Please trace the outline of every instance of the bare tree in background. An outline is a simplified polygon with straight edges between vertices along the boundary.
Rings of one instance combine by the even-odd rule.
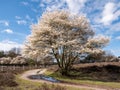
[[[99,37],[92,37],[94,36],[94,32],[91,28],[88,20],[83,16],[73,15],[70,13],[66,11],[54,11],[52,12],[45,12],[41,17],[37,24],[32,25],[32,31],[31,35],[29,35],[26,42],[22,52],[24,56],[29,57],[36,59],[38,57],[42,58],[44,56],[47,54],[52,54],[53,56],[56,60],[59,67],[59,69],[62,75],[67,75],[70,70],[72,67],[74,61],[78,58],[80,54],[85,52],[88,53],[98,53],[102,51],[101,48],[102,47],[106,45],[109,41],[109,39],[105,37],[102,36],[98,38]]]

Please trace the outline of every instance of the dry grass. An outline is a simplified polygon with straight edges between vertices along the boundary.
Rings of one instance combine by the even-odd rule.
[[[19,85],[14,81],[15,77],[14,74],[10,72],[1,72],[0,75],[0,86],[6,86],[13,87]]]
[[[51,70],[49,67],[49,69],[46,73],[46,75],[48,75],[53,77],[57,79],[68,83],[79,84],[91,85],[95,85],[96,87],[96,85],[101,87],[102,85],[102,87],[113,88],[120,88],[120,62],[106,62],[108,63],[104,62],[106,63],[96,63],[82,64],[78,64],[74,65],[74,68],[70,71],[69,76],[63,76],[58,72],[60,71],[56,71],[56,66],[53,70],[53,66]]]
[[[51,86],[45,83],[43,84],[34,90],[69,90],[67,88],[57,85],[52,84]]]
[[[18,68],[20,69],[16,68],[16,69],[5,68],[4,71],[0,71],[0,90],[7,90],[4,88],[9,87],[11,87],[8,89],[13,90],[20,90],[18,89],[11,89],[18,86],[19,84],[20,83],[16,82],[15,78],[16,79],[15,75],[16,76],[18,74],[19,74],[29,69],[24,69],[24,70],[21,68],[22,69]]]
[[[70,72],[68,77],[75,79],[86,80],[94,80],[108,82],[108,81],[113,82],[120,82],[120,62],[102,62],[98,63],[93,63],[79,64],[75,64]],[[48,71],[55,72],[52,74],[60,72],[58,71],[58,67],[56,66],[52,66],[54,67],[50,67],[49,66]]]
[[[89,63],[79,64],[75,64],[74,67],[77,68],[83,67],[94,66],[102,66],[111,65],[120,66],[120,62],[97,62],[93,63]]]

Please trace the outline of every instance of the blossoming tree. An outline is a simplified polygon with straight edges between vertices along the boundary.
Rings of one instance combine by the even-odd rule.
[[[36,60],[39,56],[41,58],[47,54],[51,54],[56,60],[60,70],[61,74],[66,75],[67,75],[70,69],[71,69],[74,62],[78,58],[81,53],[97,53],[102,52],[102,50],[101,48],[106,45],[109,41],[109,39],[105,37],[94,37],[94,32],[91,27],[88,20],[84,16],[74,15],[66,11],[54,11],[52,12],[45,12],[41,17],[37,24],[32,25],[32,30],[31,35],[29,35],[23,49],[23,55],[28,56],[26,57],[36,58]]]

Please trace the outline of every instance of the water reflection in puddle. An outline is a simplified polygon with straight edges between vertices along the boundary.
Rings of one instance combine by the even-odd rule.
[[[54,78],[48,76],[42,75],[32,75],[28,77],[31,79],[38,79],[39,81],[39,79],[48,81],[56,83],[60,82],[60,81]]]

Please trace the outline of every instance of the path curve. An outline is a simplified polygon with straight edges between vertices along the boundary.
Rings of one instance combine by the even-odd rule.
[[[33,82],[49,83],[49,84],[53,84],[53,82],[45,81],[44,80],[40,80],[40,79],[39,80],[36,80],[36,79],[35,80],[28,78],[30,75],[43,74],[47,69],[34,69],[34,70],[29,70],[29,71],[24,72],[23,74],[21,74],[20,78],[25,80],[33,81]],[[69,87],[75,87],[76,88],[92,89],[92,90],[108,90],[109,89],[99,88],[99,87],[85,86],[85,85],[73,85],[73,84],[68,84],[68,83],[54,83],[54,84],[56,84],[56,85],[60,85],[60,86],[69,86]],[[109,90],[110,90],[110,89]]]

